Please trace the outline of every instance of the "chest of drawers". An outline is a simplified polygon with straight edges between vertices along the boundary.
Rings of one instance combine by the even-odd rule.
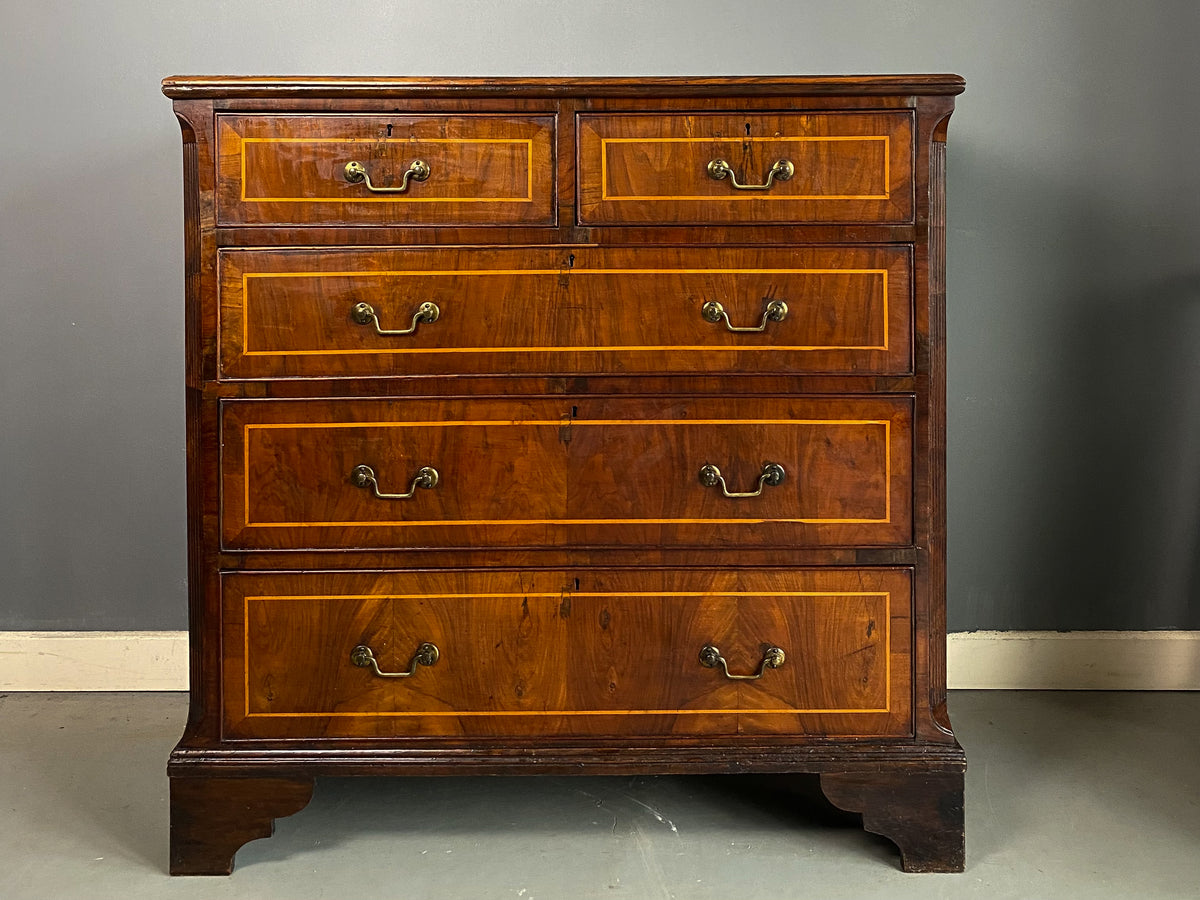
[[[954,75],[841,78],[539,79],[169,78],[163,83],[184,131],[191,709],[185,734],[170,758],[172,872],[228,874],[237,848],[306,804],[317,775],[741,773],[818,776],[825,796],[898,844],[906,870],[951,871],[963,868],[963,755],[946,717],[944,557],[944,174],[946,125],[963,82]]]

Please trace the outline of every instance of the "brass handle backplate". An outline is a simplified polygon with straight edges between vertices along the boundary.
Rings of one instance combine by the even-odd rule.
[[[425,161],[418,159],[413,161],[409,167],[403,174],[400,186],[396,187],[377,186],[373,184],[365,167],[361,162],[353,161],[346,164],[343,174],[346,181],[352,184],[362,184],[370,191],[377,193],[403,193],[407,191],[411,181],[416,182],[424,182],[430,177],[431,168]]]
[[[703,647],[700,652],[699,657],[701,665],[708,668],[720,667],[725,677],[732,680],[757,680],[763,677],[767,669],[775,669],[781,667],[786,659],[786,654],[781,648],[774,646],[769,646],[765,651],[757,673],[748,675],[739,675],[730,673],[727,662],[721,654],[718,648],[710,644]]]
[[[724,496],[728,498],[750,498],[760,496],[766,486],[776,486],[783,482],[786,474],[782,465],[768,462],[763,465],[756,490],[749,492],[729,492],[725,480],[718,467],[711,464],[704,465],[699,472],[699,479],[702,485],[709,487],[719,485]]]
[[[407,678],[413,676],[420,666],[432,666],[440,659],[440,652],[437,646],[430,642],[422,642],[410,662],[409,670],[405,672],[385,672],[381,670],[371,648],[365,645],[356,645],[350,653],[350,660],[355,666],[363,668],[370,668],[376,676],[387,678]]]
[[[739,190],[769,190],[775,181],[783,182],[792,179],[795,170],[793,163],[786,159],[777,160],[768,171],[765,182],[761,184],[745,184],[739,183],[729,163],[723,159],[718,158],[709,162],[707,166],[707,172],[710,178],[720,181],[728,178],[732,188]]]
[[[435,303],[426,301],[420,304],[413,315],[410,327],[403,329],[385,329],[381,328],[379,319],[373,307],[365,302],[356,303],[351,312],[351,316],[354,322],[361,325],[373,324],[377,334],[388,336],[414,334],[420,324],[432,324],[440,319],[440,307]]]
[[[727,330],[731,332],[747,332],[756,333],[765,331],[769,322],[782,322],[788,314],[789,310],[786,302],[781,300],[772,300],[766,303],[759,326],[732,326],[728,313],[719,301],[706,301],[701,308],[701,316],[710,323],[717,323],[724,320]]]
[[[370,488],[376,498],[388,500],[400,500],[413,498],[418,488],[432,489],[439,483],[440,477],[438,472],[435,468],[428,466],[421,467],[413,479],[408,492],[404,493],[389,494],[380,492],[378,483],[374,470],[365,464],[356,466],[351,473],[351,480],[354,485],[361,488]]]

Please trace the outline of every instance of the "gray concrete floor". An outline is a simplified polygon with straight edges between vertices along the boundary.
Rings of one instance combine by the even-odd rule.
[[[181,694],[0,694],[0,898],[257,898],[422,898],[549,900],[596,898],[731,900],[747,898],[1070,898],[1200,897],[1200,694],[960,692],[952,695],[951,712],[969,760],[967,787],[968,869],[963,875],[905,875],[891,843],[833,819],[814,802],[797,801],[750,779],[649,777],[625,778],[321,779],[308,809],[278,822],[275,837],[243,847],[231,878],[166,877],[167,827],[166,757],[182,729],[187,699]]]

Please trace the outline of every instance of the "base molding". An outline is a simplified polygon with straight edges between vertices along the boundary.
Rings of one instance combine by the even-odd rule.
[[[671,775],[825,773],[897,771],[960,773],[966,768],[965,751],[955,742],[917,742],[910,738],[844,740],[777,735],[742,739],[707,737],[700,744],[695,737],[661,737],[651,740],[627,739],[541,739],[534,748],[528,740],[498,739],[464,741],[433,739],[416,743],[400,741],[347,745],[347,741],[307,741],[303,746],[289,747],[270,742],[239,741],[236,746],[195,747],[182,743],[171,753],[167,772],[173,777],[255,778],[270,774],[288,777],[330,776],[581,775],[633,776],[652,772]]]
[[[950,689],[1071,690],[1200,690],[1200,631],[1144,631],[1014,632],[976,631],[948,635],[948,685]],[[0,631],[0,691],[185,691],[188,686],[188,635],[181,631],[101,632]]]
[[[548,775],[757,774],[788,791],[801,773],[818,775],[821,789],[832,805],[862,816],[863,828],[888,838],[898,847],[905,872],[961,872],[964,860],[963,801],[965,755],[958,743],[864,740],[778,739],[764,741],[662,737],[651,742],[571,739],[399,742],[340,747],[336,743],[283,747],[271,745],[176,747],[167,765],[171,788],[171,873],[179,875],[229,875],[238,849],[248,841],[271,835],[275,819],[298,812],[309,801],[314,778],[325,776]]]

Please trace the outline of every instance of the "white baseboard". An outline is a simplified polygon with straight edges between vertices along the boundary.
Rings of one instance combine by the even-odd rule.
[[[1200,690],[1200,631],[1142,631],[1010,632],[983,631],[950,634],[948,641],[948,685],[951,689],[1158,690]]]
[[[950,633],[948,641],[948,680],[950,689],[1161,690],[1200,690],[1200,631],[1150,632],[988,632]],[[0,691],[182,691],[187,689],[188,645],[186,632],[0,632]]]
[[[176,631],[143,631],[139,632],[0,632],[0,691],[186,691],[188,687],[188,634]]]

